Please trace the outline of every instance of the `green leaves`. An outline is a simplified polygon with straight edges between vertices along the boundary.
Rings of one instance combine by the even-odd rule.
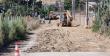
[[[8,16],[3,18],[2,17],[2,21],[0,18],[0,46],[4,43],[6,43],[12,41],[16,39],[17,40],[22,40],[26,38],[25,35],[25,34],[27,30],[26,23],[24,22],[24,18],[19,16],[9,16],[11,17]]]
[[[85,6],[85,1],[79,0],[75,0],[75,8],[78,9],[83,9],[84,4]],[[65,10],[71,10],[72,8],[72,0],[64,0],[64,6]],[[83,8],[78,8],[81,7]]]
[[[108,32],[109,34],[110,30],[109,32],[110,28],[109,30],[110,25],[107,24],[109,24],[110,16],[110,0],[102,0],[96,4],[98,4],[97,8],[98,7],[97,11],[96,12],[96,20],[93,27],[93,30],[97,30],[98,29],[99,30],[100,28],[101,32],[104,32],[102,33]],[[106,29],[106,30],[105,31],[105,29]]]
[[[3,39],[2,28],[2,24],[1,15],[0,18],[0,46],[3,45],[3,41],[4,37]]]
[[[97,19],[94,23],[92,31],[94,32],[98,32],[100,30],[101,24],[100,26],[100,21],[97,21]]]
[[[71,10],[72,6],[72,0],[64,0],[64,6],[65,10]]]

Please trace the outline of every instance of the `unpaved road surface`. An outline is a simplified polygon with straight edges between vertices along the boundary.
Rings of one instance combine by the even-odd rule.
[[[55,22],[51,24],[47,26],[48,25],[43,25],[46,27],[42,27],[42,31],[41,29],[38,34],[35,35],[37,35],[35,44],[33,45],[35,46],[33,46],[26,51],[28,52],[106,52],[110,51],[110,39],[106,37],[102,36],[98,35],[100,34],[93,33],[90,29],[86,29],[80,26],[76,27],[57,27],[56,22],[58,21],[52,21]]]
[[[62,56],[60,55],[67,56],[83,56],[81,55],[86,56],[109,56],[108,54],[104,53],[99,53],[102,52],[109,52],[110,50],[110,39],[107,37],[102,36],[98,34],[92,32],[91,29],[85,29],[84,26],[72,27],[58,27],[57,25],[58,21],[57,20],[53,20],[51,24],[45,23],[47,24],[42,24],[39,28],[31,32],[35,34],[29,36],[30,38],[31,39],[26,42],[24,42],[25,44],[24,46],[20,45],[23,47],[20,47],[20,52],[21,56],[46,56],[44,55],[51,56],[55,56],[52,54],[55,54],[57,56]],[[64,53],[66,54],[60,53],[44,53],[45,52],[91,52],[89,53]],[[14,52],[10,52],[12,53],[3,53],[5,54],[0,56],[14,56]],[[90,53],[92,52],[100,52],[98,53]],[[38,53],[41,52],[42,52],[42,53]],[[66,55],[67,54],[69,55]]]

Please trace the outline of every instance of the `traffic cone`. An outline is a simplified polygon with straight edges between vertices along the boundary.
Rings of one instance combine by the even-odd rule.
[[[15,48],[15,56],[20,56],[19,47],[18,48],[18,43],[16,41]]]

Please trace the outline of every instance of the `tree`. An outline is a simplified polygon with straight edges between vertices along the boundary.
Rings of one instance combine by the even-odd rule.
[[[110,0],[101,0],[97,2],[98,6],[97,7],[96,15],[96,19],[93,26],[93,30],[97,31],[99,31],[100,29],[101,33],[110,33],[109,29],[110,30],[109,28],[110,24],[109,25],[110,21],[110,15],[109,17],[110,13],[110,5],[109,7],[110,3]],[[98,30],[96,30],[96,29],[97,29]]]
[[[72,3],[71,2],[73,1],[69,0],[64,0],[64,9],[67,10],[71,10],[72,8]]]
[[[72,0],[64,0],[64,6],[65,10],[71,10],[72,8]],[[75,8],[78,9],[79,9],[79,6],[82,7],[85,5],[85,1],[83,0],[75,0]]]

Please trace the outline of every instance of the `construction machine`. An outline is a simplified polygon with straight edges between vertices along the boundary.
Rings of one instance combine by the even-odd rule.
[[[55,20],[60,19],[56,16],[58,15],[53,11],[50,11],[49,15],[50,19],[51,20]]]
[[[72,26],[72,22],[73,18],[71,15],[71,14],[67,9],[67,12],[66,10],[60,18],[60,23],[58,23],[58,27],[60,24],[62,26],[71,27]]]

